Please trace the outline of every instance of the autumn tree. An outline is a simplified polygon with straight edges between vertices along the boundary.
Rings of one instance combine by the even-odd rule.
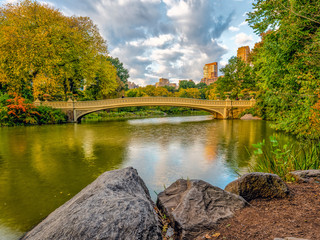
[[[15,4],[7,4],[0,8],[0,85],[6,87],[6,92],[19,94],[29,98],[36,98],[44,94],[48,94],[59,97],[65,97],[68,92],[75,93],[88,82],[94,81],[98,78],[108,82],[99,85],[104,94],[114,90],[116,86],[116,76],[110,77],[110,73],[100,70],[103,68],[102,64],[111,69],[107,63],[101,63],[101,56],[107,56],[107,46],[105,41],[101,36],[97,28],[89,18],[85,17],[78,17],[74,16],[70,17],[65,16],[59,11],[48,5],[29,0],[25,0]]]
[[[140,88],[131,89],[126,92],[126,96],[129,97],[145,97],[149,96],[143,91],[143,88],[139,87]]]
[[[195,88],[191,88],[183,89],[183,88],[179,90],[180,91],[176,93],[177,97],[186,98],[197,98],[197,99],[201,98],[201,94],[199,90],[200,89]]]
[[[105,56],[102,55],[96,58],[99,60],[99,65],[96,71],[96,74],[94,78],[92,78],[86,79],[85,84],[86,88],[84,92],[87,99],[104,99],[110,97],[114,90],[122,83],[118,83],[116,79],[117,79],[117,72],[116,70],[108,60]],[[121,89],[118,90],[121,91]]]

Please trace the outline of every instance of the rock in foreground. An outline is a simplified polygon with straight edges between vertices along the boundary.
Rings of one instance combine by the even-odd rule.
[[[157,216],[147,188],[135,169],[131,168],[125,168],[125,169],[106,172],[85,188],[79,193],[52,213],[38,225],[24,236],[22,239],[42,240],[49,239],[57,239],[61,240],[74,239],[80,240],[87,239],[162,239]]]
[[[168,216],[177,234],[179,239],[194,239],[199,235],[211,230],[217,225],[219,221],[231,217],[235,211],[244,207],[247,203],[242,197],[226,192],[219,188],[211,185],[201,180],[187,180],[179,179],[163,192],[158,195],[157,206],[162,212]]]
[[[277,175],[268,173],[262,173],[256,172],[254,173],[249,173],[244,175],[240,178],[230,183],[225,187],[225,191],[233,193],[243,197],[245,200],[249,201],[253,199],[260,198],[283,198],[289,196],[289,190],[287,186],[283,180]]]

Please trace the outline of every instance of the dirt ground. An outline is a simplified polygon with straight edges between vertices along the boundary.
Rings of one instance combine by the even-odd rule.
[[[233,218],[223,221],[216,230],[201,237],[201,239],[234,240],[272,240],[275,238],[280,238],[291,237],[308,239],[313,240],[320,240],[320,183],[292,183],[288,185],[291,192],[291,197],[284,199],[274,199],[270,200],[256,199],[250,202],[251,206],[245,208],[237,212]]]

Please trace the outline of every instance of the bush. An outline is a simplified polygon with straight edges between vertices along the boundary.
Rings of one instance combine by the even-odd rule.
[[[48,107],[41,106],[36,108],[33,104],[27,102],[24,98],[16,95],[14,98],[10,98],[10,96],[5,94],[6,95],[0,95],[0,126],[8,126],[25,125],[48,124],[61,123],[66,122],[67,118],[65,114],[60,111],[62,110],[55,109]]]
[[[39,115],[37,120],[38,124],[50,124],[65,123],[67,120],[67,116],[62,111],[58,109],[54,109],[50,107],[42,106],[38,107],[37,106],[37,110],[39,114]]]
[[[5,118],[4,125],[12,126],[15,125],[28,125],[37,124],[37,117],[39,114],[36,110],[36,108],[32,103],[27,103],[25,99],[17,95],[12,99],[8,99],[7,102],[8,103],[6,107],[7,109],[7,118]]]

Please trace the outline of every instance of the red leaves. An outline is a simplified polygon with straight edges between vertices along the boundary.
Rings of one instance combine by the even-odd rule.
[[[36,110],[35,112],[36,107],[32,104],[24,102],[26,101],[26,100],[20,96],[19,97],[16,93],[14,99],[9,99],[6,101],[10,104],[7,105],[8,111],[8,116],[10,116],[14,122],[19,122],[26,123],[30,122],[29,120],[36,117],[36,115],[40,116],[40,115]]]

